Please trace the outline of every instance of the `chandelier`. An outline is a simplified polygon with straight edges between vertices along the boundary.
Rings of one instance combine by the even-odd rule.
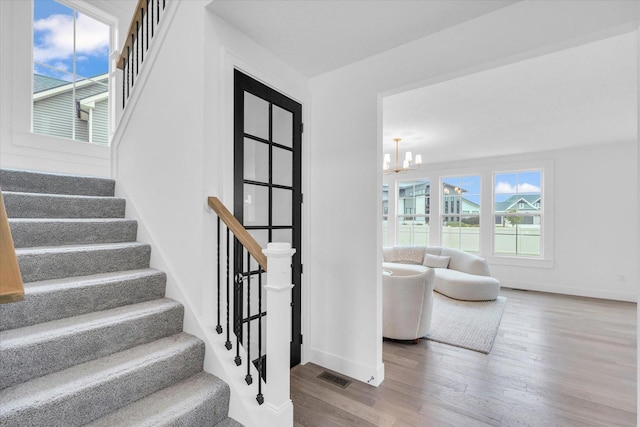
[[[385,153],[384,158],[383,166],[384,174],[398,173],[411,171],[419,169],[422,162],[422,158],[420,154],[416,155],[414,161],[411,152],[406,152],[404,161],[401,168],[399,162],[399,149],[398,145],[402,138],[394,138],[395,146],[395,163],[393,167],[391,165],[391,159],[389,153]]]

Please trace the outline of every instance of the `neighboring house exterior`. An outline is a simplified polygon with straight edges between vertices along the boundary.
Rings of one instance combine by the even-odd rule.
[[[33,80],[33,132],[38,133],[106,145],[109,141],[108,90],[108,75],[105,74],[78,81],[74,83],[34,73]]]
[[[536,214],[539,214],[541,209],[541,194],[529,194],[527,195],[513,195],[504,201],[495,203],[495,210],[496,214],[495,221],[495,225],[504,225],[508,221],[507,214],[533,214],[535,215],[520,215],[521,219],[519,221],[520,224],[540,224],[540,216]],[[506,215],[498,215],[503,212]]]
[[[427,181],[417,181],[409,183],[400,183],[398,190],[398,215],[428,215],[430,212],[430,191],[431,183]],[[443,213],[448,214],[479,214],[480,210],[480,206],[472,201],[460,196],[467,191],[456,187],[445,182],[443,188],[444,197],[443,202],[444,209]],[[385,215],[388,208],[388,187],[383,192],[383,200]]]

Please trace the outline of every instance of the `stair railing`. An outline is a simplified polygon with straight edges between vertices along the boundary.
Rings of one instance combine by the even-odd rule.
[[[264,409],[263,426],[293,426],[293,407],[290,396],[291,288],[291,267],[292,257],[295,252],[288,243],[270,243],[264,250],[217,197],[208,197],[208,204],[217,215],[217,318],[216,333],[221,334],[226,333],[225,349],[231,352],[235,341],[236,350],[234,360],[239,368],[242,364],[240,346],[244,348],[247,357],[245,382],[250,386],[253,382],[251,363],[258,371],[256,400]],[[257,307],[252,307],[252,281],[257,280]],[[257,339],[251,337],[252,322],[257,322]],[[230,266],[233,259],[239,273],[232,277]],[[263,338],[263,320],[268,312],[269,318]],[[263,286],[263,276],[268,270],[267,283]],[[230,245],[232,240],[238,243],[232,252]],[[223,266],[221,262],[223,248],[226,255]],[[242,295],[239,301],[230,299],[236,295]],[[244,308],[247,314],[243,320],[241,314]],[[266,361],[268,361],[269,374],[267,379]],[[222,222],[226,227],[225,233],[221,230]],[[222,292],[226,295],[226,302],[222,301]],[[222,275],[223,269],[226,275],[223,281]],[[263,299],[263,287],[267,295]],[[266,310],[262,305],[266,298]],[[263,394],[263,381],[265,390]]]
[[[145,54],[149,49],[152,40],[157,33],[166,8],[166,0],[138,0],[135,11],[130,24],[125,43],[120,52],[121,52],[117,62],[117,67],[123,71],[122,86],[122,108],[124,109],[140,72],[140,68],[145,59]]]
[[[22,301],[24,297],[24,290],[22,278],[17,259],[4,202],[1,190],[0,193],[0,304]]]

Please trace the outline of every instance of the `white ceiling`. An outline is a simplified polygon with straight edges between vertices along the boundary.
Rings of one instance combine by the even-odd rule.
[[[401,149],[421,153],[425,162],[432,163],[573,147],[577,146],[637,140],[637,42],[635,33],[614,37],[384,98],[383,144],[385,152],[392,152],[394,137],[402,138]],[[335,1],[321,0],[312,1],[292,0],[278,1],[212,0],[209,9],[295,68],[310,77],[341,67],[512,4],[512,0]]]
[[[391,0],[347,0],[283,1],[214,0],[207,8],[308,77],[312,77],[355,62],[512,4],[516,0]]]
[[[594,42],[554,53],[388,97],[383,100],[383,143],[385,152],[392,152],[394,137],[402,137],[401,148],[421,154],[426,163],[460,160],[598,144],[637,141],[638,124],[636,32]]]

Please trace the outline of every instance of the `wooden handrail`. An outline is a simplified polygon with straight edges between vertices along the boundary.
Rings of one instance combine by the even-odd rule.
[[[128,51],[127,53],[127,48],[133,48],[134,39],[138,37],[137,32],[136,23],[141,22],[144,16],[147,12],[148,0],[138,0],[135,11],[130,23],[126,37],[125,43],[120,52],[121,52],[117,62],[117,68],[123,69],[127,61]]]
[[[238,240],[249,252],[266,273],[267,269],[267,259],[263,252],[261,247],[251,235],[239,222],[217,197],[208,197],[208,204],[216,213]]]
[[[6,211],[1,190],[0,193],[0,304],[21,301],[24,299],[24,290],[22,278],[17,260]]]

